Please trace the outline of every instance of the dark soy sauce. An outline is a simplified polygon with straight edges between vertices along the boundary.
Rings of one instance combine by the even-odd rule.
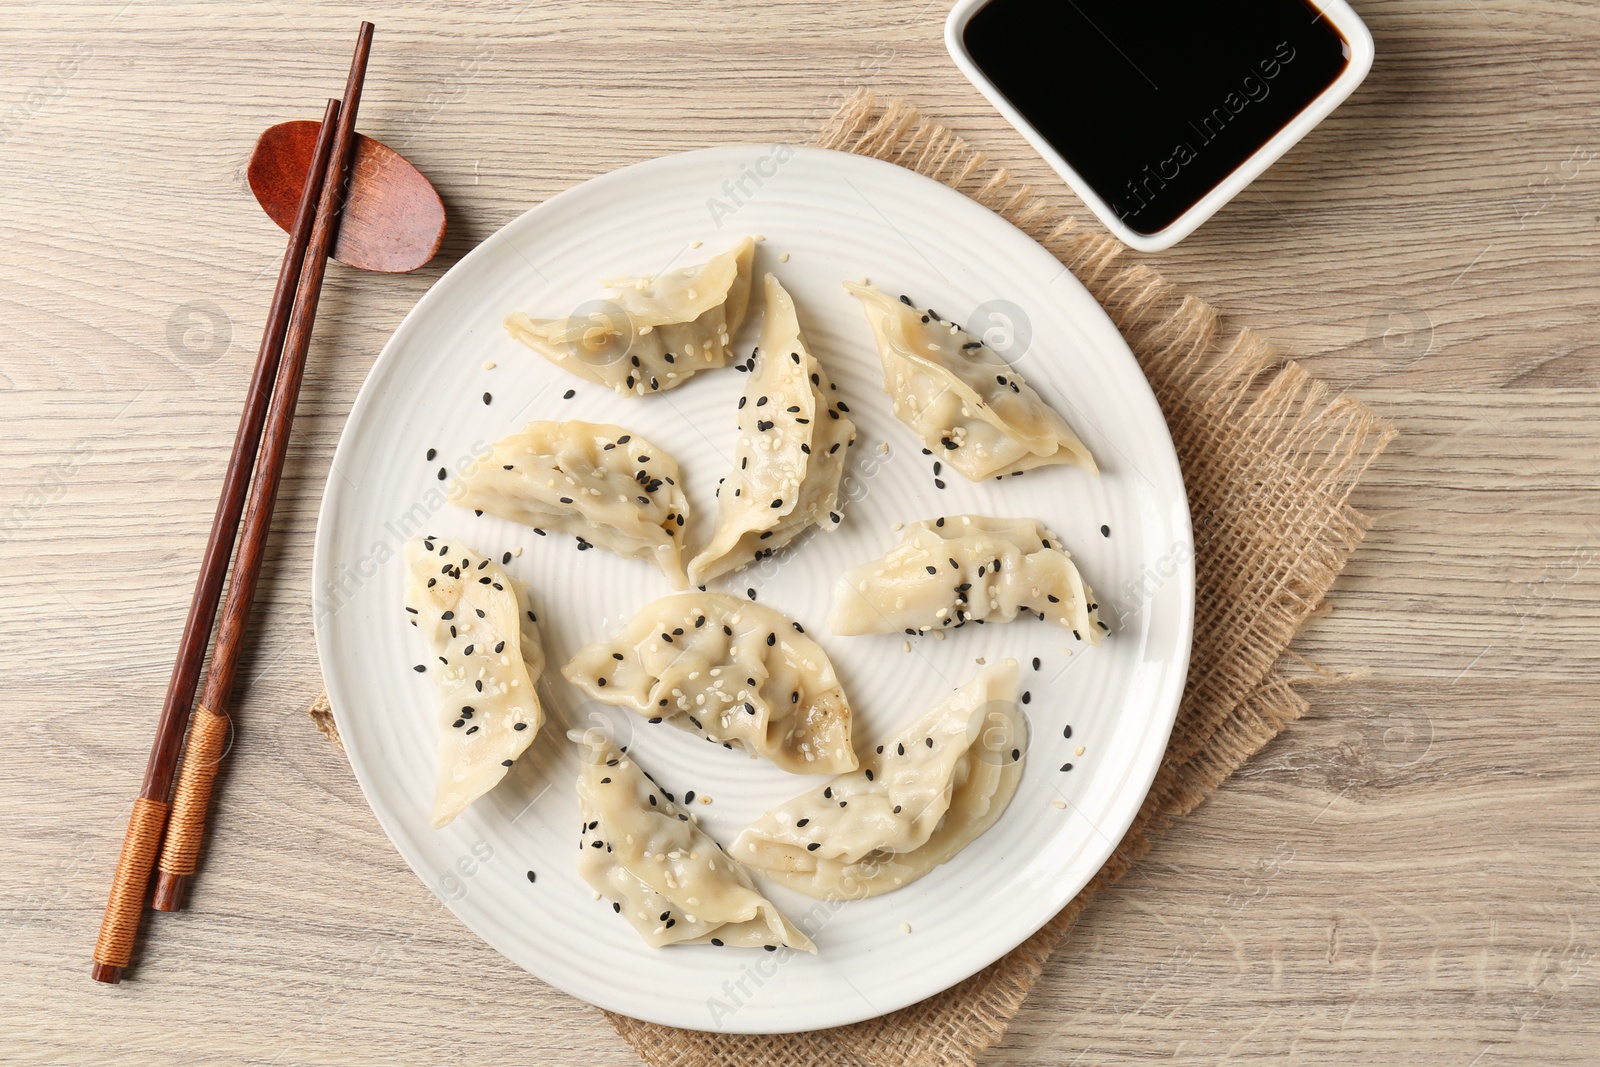
[[[1347,42],[1307,0],[1232,0],[1224,4],[1193,0],[994,0],[971,17],[963,36],[968,52],[999,90],[1136,233],[1153,234],[1165,228],[1206,195],[1335,81],[1350,60]]]

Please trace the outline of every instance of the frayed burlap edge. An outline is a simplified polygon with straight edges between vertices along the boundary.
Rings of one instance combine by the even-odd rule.
[[[1052,201],[1036,195],[959,138],[900,100],[880,105],[864,90],[846,102],[820,133],[818,145],[890,161],[945,183],[1009,219],[1056,255],[1105,307],[1134,350],[1166,415],[1184,475],[1194,526],[1194,553],[1197,584],[1196,629],[1191,669],[1172,739],[1150,794],[1123,840],[1096,877],[1047,925],[1003,959],[939,995],[882,1018],[831,1030],[781,1036],[725,1035],[678,1030],[606,1013],[613,1026],[652,1067],[902,1065],[968,1067],[1002,1036],[1048,960],[1089,902],[1145,855],[1176,818],[1188,813],[1307,707],[1273,668],[1302,623],[1315,612],[1368,526],[1347,501],[1361,475],[1392,439],[1393,431],[1360,403],[1330,390],[1249,330],[1225,331],[1215,308],[1167,282],[1108,236],[1084,231]],[[340,741],[324,694],[308,709],[316,727],[336,743]]]

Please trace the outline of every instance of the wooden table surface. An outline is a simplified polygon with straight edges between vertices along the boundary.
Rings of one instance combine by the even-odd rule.
[[[5,760],[0,765],[0,1057],[9,1062],[496,1063],[630,1065],[638,1060],[592,1009],[522,973],[470,935],[409,871],[376,824],[344,762],[299,713],[320,686],[311,633],[309,571],[316,508],[342,419],[373,357],[407,309],[461,255],[516,214],[580,180],[667,152],[731,141],[804,140],[858,84],[905,95],[1063,198],[1071,195],[957,73],[941,45],[946,4],[788,0],[644,3],[48,2],[7,2],[0,20],[0,549],[8,605],[0,615]],[[1094,906],[987,1064],[1266,1062],[1468,1064],[1594,1062],[1600,1049],[1600,784],[1596,775],[1600,528],[1600,127],[1600,26],[1590,5],[1550,0],[1357,2],[1377,41],[1377,65],[1353,99],[1185,244],[1147,259],[1393,419],[1403,434],[1357,493],[1376,526],[1298,649],[1332,670],[1370,674],[1311,692],[1314,707]],[[252,203],[242,171],[256,133],[338,94],[359,17],[379,25],[361,128],[407,153],[444,194],[452,228],[437,263],[407,278],[330,272],[284,485],[209,853],[185,916],[162,918],[122,987],[91,984],[87,965],[130,801],[135,794],[284,239]]]

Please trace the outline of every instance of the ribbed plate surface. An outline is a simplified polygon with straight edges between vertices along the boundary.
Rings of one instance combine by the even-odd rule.
[[[1166,424],[1130,351],[1100,307],[1051,255],[1007,222],[947,187],[895,166],[847,154],[774,146],[731,146],[660,158],[591,180],[522,215],[463,259],[417,304],[382,352],[357,399],[335,457],[317,529],[314,573],[319,651],[338,725],[360,782],[382,825],[413,868],[476,934],[535,975],[592,1003],[640,1018],[695,1029],[777,1033],[843,1024],[899,1009],[969,976],[1029,936],[1080,889],[1109,855],[1146,795],[1168,737],[1187,668],[1194,605],[1189,516]],[[732,369],[705,373],[666,395],[626,399],[569,375],[510,340],[500,323],[511,310],[562,316],[598,294],[598,279],[699,262],[745,234],[760,234],[756,272],[774,271],[794,297],[811,347],[827,367],[859,428],[842,529],[807,538],[758,568],[724,578],[714,588],[758,598],[801,622],[830,654],[854,706],[860,751],[972,676],[978,657],[1019,659],[1033,736],[1022,786],[1002,821],[953,861],[906,889],[866,901],[823,904],[768,886],[772,899],[815,937],[819,955],[691,947],[652,950],[577,877],[576,755],[563,736],[568,725],[606,723],[666,788],[712,796],[693,806],[709,833],[726,844],[760,812],[814,784],[673,729],[584,701],[554,667],[671,588],[651,567],[446,504],[438,468],[458,469],[486,444],[536,418],[617,422],[676,455],[695,511],[690,544],[706,540],[716,484],[731,466],[735,401],[747,379]],[[521,547],[508,569],[531,588],[552,666],[541,689],[551,721],[505,781],[445,831],[428,828],[436,758],[431,680],[411,669],[425,657],[415,631],[404,623],[402,541],[420,528],[495,555]],[[944,640],[833,636],[825,627],[830,591],[840,572],[897,542],[891,523],[965,512],[1040,518],[1068,543],[1115,632],[1097,649],[1039,621],[965,628]],[[839,281],[865,277],[986,335],[1073,424],[1102,464],[1100,478],[1064,466],[975,485],[946,468],[941,491],[918,441],[892,416],[867,321]],[[735,347],[747,356],[760,323],[759,297]]]

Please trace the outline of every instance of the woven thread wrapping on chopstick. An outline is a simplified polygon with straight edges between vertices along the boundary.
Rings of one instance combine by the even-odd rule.
[[[612,1024],[652,1067],[768,1066],[968,1067],[1001,1037],[1054,952],[1093,897],[1126,873],[1178,819],[1190,812],[1307,707],[1274,668],[1302,623],[1316,611],[1368,526],[1348,499],[1366,469],[1391,440],[1394,432],[1359,402],[1338,396],[1247,329],[1228,333],[1215,309],[1167,282],[1108,236],[1084,231],[1051,200],[1034,195],[961,139],[899,100],[881,106],[861,91],[842,106],[819,137],[819,146],[884,159],[945,183],[1005,217],[1049,249],[1103,305],[1126,337],[1164,410],[1181,464],[1193,518],[1197,606],[1191,669],[1171,741],[1149,795],[1128,832],[1095,878],[1041,930],[1001,960],[945,992],[885,1017],[831,1030],[778,1036],[714,1034],[679,1030],[607,1013]],[[309,710],[319,729],[338,743],[324,695]]]
[[[226,714],[217,714],[204,705],[198,705],[195,712],[184,754],[180,776],[174,796],[169,828],[159,865],[161,872],[171,875],[191,875],[195,872],[204,836],[209,799],[227,740],[230,717]]]
[[[93,954],[95,962],[114,967],[128,967],[143,913],[149,878],[167,819],[168,806],[166,802],[140,797],[135,799],[108,904]]]

